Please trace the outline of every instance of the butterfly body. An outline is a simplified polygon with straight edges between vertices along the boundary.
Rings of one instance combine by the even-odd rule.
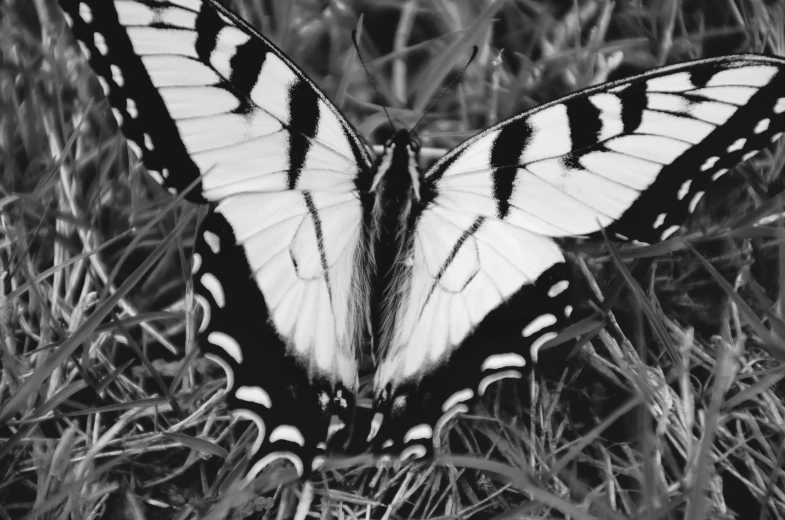
[[[597,236],[603,228],[620,239],[655,242],[673,234],[712,182],[785,133],[785,60],[757,55],[727,56],[667,67],[581,91],[501,122],[457,146],[424,172],[419,165],[419,146],[405,129],[398,130],[378,157],[321,91],[272,43],[214,0],[60,0],[73,32],[95,72],[132,150],[161,184],[211,208],[197,237],[192,272],[196,296],[205,314],[199,329],[201,349],[227,372],[226,401],[231,412],[256,424],[249,478],[277,459],[290,460],[301,476],[320,466],[327,451],[339,450],[354,426],[358,352],[370,344],[378,360],[373,383],[373,418],[366,441],[374,452],[406,459],[426,457],[439,447],[444,426],[499,379],[520,378],[570,316],[571,279],[555,237]]]

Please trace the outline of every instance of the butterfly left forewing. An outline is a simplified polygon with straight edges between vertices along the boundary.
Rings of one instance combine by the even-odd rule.
[[[158,182],[196,202],[213,203],[196,242],[193,272],[195,291],[206,316],[201,325],[200,345],[227,370],[227,402],[234,413],[257,424],[258,434],[252,448],[250,477],[276,458],[289,459],[303,476],[325,451],[328,434],[350,425],[357,382],[356,349],[364,334],[368,277],[360,188],[369,181],[370,161],[366,145],[324,95],[277,47],[214,0],[59,0],[70,25],[99,80],[131,149]],[[340,417],[330,425],[333,413]]]
[[[428,454],[437,442],[440,427],[497,379],[519,377],[541,348],[565,323],[571,309],[569,278],[561,251],[551,237],[597,235],[603,227],[619,238],[651,242],[669,237],[695,207],[708,185],[736,165],[780,137],[785,129],[785,60],[748,55],[717,58],[664,68],[624,80],[595,87],[542,106],[490,128],[448,153],[424,175],[422,208],[401,268],[396,271],[397,303],[389,326],[380,337],[384,355],[375,379],[377,448],[417,457]]]

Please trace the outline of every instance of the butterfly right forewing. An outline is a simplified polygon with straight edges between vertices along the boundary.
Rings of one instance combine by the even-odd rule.
[[[439,160],[423,177],[421,209],[394,285],[400,301],[380,339],[386,354],[377,370],[375,386],[378,420],[377,447],[417,457],[427,455],[438,442],[439,431],[446,418],[467,409],[467,403],[499,378],[520,378],[545,342],[554,338],[570,314],[569,277],[561,251],[552,238],[599,235],[602,228],[624,240],[655,241],[669,237],[693,209],[711,182],[781,137],[785,129],[785,59],[740,54],[656,69],[641,75],[587,89],[506,120],[463,143]]]

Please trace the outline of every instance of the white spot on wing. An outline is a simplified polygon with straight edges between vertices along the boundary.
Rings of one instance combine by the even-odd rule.
[[[102,34],[98,32],[94,32],[94,44],[99,53],[105,56],[108,54],[108,47]]]
[[[244,385],[239,387],[235,392],[235,396],[239,399],[245,401],[259,404],[269,409],[272,408],[272,404],[270,396],[265,390],[258,386],[246,386]]]
[[[459,413],[465,413],[468,411],[468,407],[464,404],[459,404],[448,409],[439,419],[435,424],[433,440],[434,447],[440,447],[440,433],[446,423]]]
[[[744,138],[739,138],[727,148],[727,152],[731,153],[742,149],[746,143],[746,139]]]
[[[421,445],[414,445],[409,447],[408,447],[402,451],[400,456],[400,460],[403,461],[413,458],[418,459],[423,457],[426,455],[427,451],[425,447]]]
[[[478,395],[483,396],[489,385],[490,385],[500,380],[508,378],[520,378],[521,374],[516,370],[510,370],[490,375],[482,379],[478,387]]]
[[[445,412],[454,407],[456,404],[464,402],[470,399],[474,396],[474,392],[470,388],[465,388],[465,389],[458,391],[453,394],[443,403],[442,407],[442,411]]]
[[[148,133],[144,133],[143,137],[146,148],[151,151],[155,149],[151,138],[149,134]]]
[[[116,121],[118,125],[118,126],[122,126],[124,121],[122,114],[117,108],[113,107],[112,106],[111,110]]]
[[[121,70],[118,65],[113,64],[110,66],[111,70],[113,79],[116,84],[121,87],[124,85],[124,78]]]
[[[775,134],[774,134],[771,139],[772,142],[774,142],[778,140],[782,137],[783,133],[784,132],[780,132]]]
[[[785,97],[780,97],[777,101],[773,109],[776,114],[781,114],[779,113],[785,112]]]
[[[690,213],[694,212],[695,209],[698,203],[701,199],[705,192],[701,191],[697,193],[696,193],[691,200],[689,204],[689,211]]]
[[[569,281],[563,280],[558,282],[551,287],[548,292],[548,296],[552,298],[562,293],[569,288]]]
[[[153,177],[153,179],[158,183],[162,185],[164,181],[163,178],[159,172],[155,170],[149,169],[148,170],[148,174]]]
[[[686,180],[681,186],[679,190],[677,195],[679,200],[682,200],[689,192],[691,185],[691,180]]]
[[[742,156],[741,160],[742,162],[747,160],[751,158],[756,155],[760,151],[758,150],[753,150],[749,152],[748,152]]]
[[[680,226],[675,225],[670,227],[663,232],[661,236],[661,240],[665,240],[666,239],[672,235],[680,229]]]
[[[261,470],[274,461],[280,459],[285,459],[292,463],[299,477],[303,475],[303,464],[301,458],[294,454],[295,453],[279,451],[280,452],[272,452],[267,455],[255,463],[244,478],[245,483],[252,481]]]
[[[729,171],[728,169],[721,169],[716,172],[716,173],[712,175],[712,181],[715,181]]]
[[[136,104],[134,100],[130,98],[129,97],[126,101],[127,105],[126,107],[129,115],[132,119],[136,119],[138,116],[138,112]]]
[[[410,428],[403,437],[403,442],[406,444],[413,440],[424,439],[428,439],[432,437],[433,431],[430,425],[424,423]]]
[[[556,317],[551,314],[544,314],[539,316],[533,320],[523,329],[522,333],[523,337],[529,337],[533,334],[543,329],[556,323]]]
[[[90,24],[93,20],[93,15],[91,9],[86,3],[82,2],[79,6],[79,14],[85,23]]]
[[[220,253],[220,241],[219,237],[210,231],[205,231],[203,234],[203,238],[213,253],[216,254]]]
[[[701,171],[705,171],[713,167],[715,163],[719,160],[719,156],[714,156],[710,157],[705,161],[701,167]]]
[[[320,470],[324,465],[326,461],[325,457],[318,455],[313,458],[311,466],[311,471],[315,472]]]
[[[201,255],[197,253],[194,253],[192,257],[192,267],[191,271],[192,275],[197,273],[201,267],[202,259]]]
[[[111,91],[109,84],[104,77],[100,76],[96,76],[102,89],[105,95],[108,97]]]
[[[770,123],[770,119],[766,118],[765,118],[760,121],[759,121],[753,131],[757,134],[764,132],[768,129]]]
[[[240,347],[236,340],[227,334],[219,331],[214,331],[207,335],[207,341],[211,344],[219,347],[224,350],[227,354],[239,364],[242,363],[243,359],[242,352]]]
[[[280,425],[271,432],[269,438],[269,442],[272,443],[282,440],[294,443],[304,447],[305,443],[305,439],[299,429],[291,425]]]
[[[289,106],[289,89],[298,79],[290,68],[274,54],[268,53],[264,62],[256,84],[251,93],[251,98],[255,104],[274,116],[281,122],[288,123],[290,119]]]
[[[211,273],[205,273],[200,277],[201,284],[208,290],[219,308],[223,308],[225,304],[225,297],[222,286],[216,277]]]
[[[666,218],[666,213],[660,213],[656,218],[653,224],[653,228],[657,228],[661,226],[664,222]],[[680,197],[680,199],[682,198],[684,197]]]
[[[518,354],[512,353],[507,353],[503,354],[496,354],[487,357],[483,363],[481,369],[483,371],[490,370],[494,370],[507,367],[524,367],[526,363],[524,358]]]
[[[530,353],[533,361],[537,362],[539,350],[546,343],[559,335],[555,332],[550,332],[545,334],[536,339],[532,344],[530,348]]]
[[[366,441],[369,442],[375,437],[379,430],[384,420],[384,416],[379,412],[377,412],[372,419],[368,437],[367,437]]]

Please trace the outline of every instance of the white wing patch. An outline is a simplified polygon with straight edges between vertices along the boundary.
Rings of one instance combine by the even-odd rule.
[[[460,344],[485,316],[526,284],[534,282],[546,270],[563,259],[561,251],[552,240],[498,219],[483,220],[470,235],[466,236],[472,228],[472,220],[466,213],[450,208],[436,206],[423,213],[416,231],[411,277],[396,316],[395,331],[391,339],[388,353],[377,371],[376,388],[383,388],[388,382],[403,380],[421,371],[429,370],[449,357],[449,352]],[[456,252],[456,245],[462,236],[463,242]]]
[[[359,201],[354,193],[315,192],[310,194],[294,191],[285,192],[245,193],[223,198],[217,208],[232,226],[238,243],[243,246],[256,281],[265,297],[275,327],[297,353],[315,361],[315,366],[327,373],[338,373],[348,388],[354,384],[354,348],[359,320],[355,313],[354,273],[362,216]]]

